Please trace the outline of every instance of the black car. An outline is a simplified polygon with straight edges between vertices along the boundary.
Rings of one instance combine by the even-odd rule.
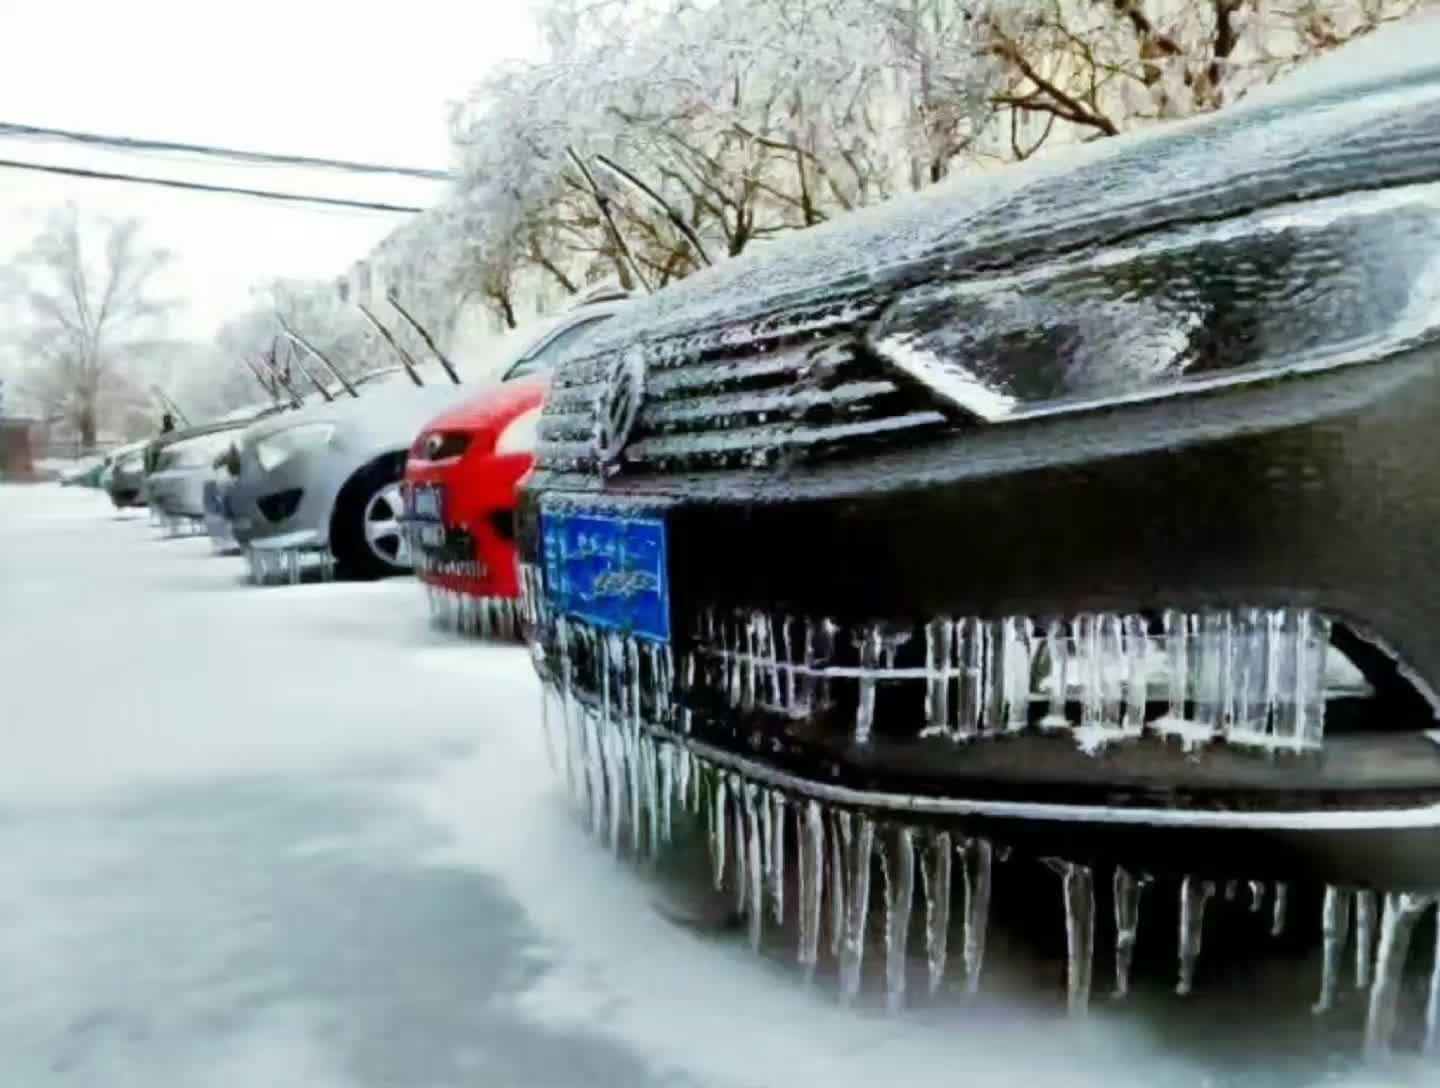
[[[645,776],[701,766],[797,798],[958,824],[1088,863],[1123,860],[1137,870],[1423,888],[1440,887],[1440,440],[1440,38],[1433,20],[1406,29],[1426,46],[1399,60],[1371,42],[1223,112],[962,180],[820,227],[705,272],[630,307],[557,369],[519,519],[535,655],[543,680],[564,699],[572,783],[595,804],[656,797]]]

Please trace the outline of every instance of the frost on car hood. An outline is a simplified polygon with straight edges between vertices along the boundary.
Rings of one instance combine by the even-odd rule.
[[[1164,125],[1001,169],[961,177],[758,248],[627,307],[570,357],[592,356],[621,346],[760,320],[781,311],[854,299],[858,306],[883,291],[927,280],[1016,271],[1038,258],[1077,252],[1178,223],[1227,217],[1278,204],[1355,189],[1403,184],[1440,178],[1440,18],[1428,17],[1393,25],[1326,60],[1319,76],[1303,72],[1250,101],[1195,120]]]
[[[266,436],[301,424],[322,422],[333,423],[342,427],[355,426],[373,430],[396,430],[402,445],[408,445],[413,432],[426,420],[474,391],[473,387],[447,383],[416,387],[407,385],[388,385],[361,391],[358,399],[343,394],[330,403],[312,404],[298,410],[279,413],[254,424],[245,430],[242,441],[249,445]]]

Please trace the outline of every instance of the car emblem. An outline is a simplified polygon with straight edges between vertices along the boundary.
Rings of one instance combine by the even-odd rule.
[[[638,416],[643,399],[646,370],[644,359],[639,350],[632,350],[616,360],[611,369],[598,408],[594,437],[594,447],[598,461],[603,465],[612,465],[618,460],[628,441]]]

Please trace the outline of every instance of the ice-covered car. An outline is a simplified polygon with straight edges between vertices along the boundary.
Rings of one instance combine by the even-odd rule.
[[[80,464],[65,471],[59,477],[59,482],[62,487],[78,487],[97,488],[101,486],[101,480],[107,466],[104,457],[96,457],[85,461]]]
[[[205,427],[193,428],[176,439],[154,443],[149,449],[150,470],[144,482],[145,497],[152,511],[173,527],[182,525],[195,529],[204,528],[206,519],[205,486],[215,476],[217,462],[231,450],[247,423],[230,421]]]
[[[312,555],[343,577],[370,578],[411,570],[408,542],[402,526],[403,510],[400,488],[408,447],[425,422],[466,395],[467,389],[431,372],[424,386],[416,388],[403,371],[377,377],[360,387],[358,399],[342,394],[329,403],[314,403],[261,420],[242,431],[233,465],[236,471],[224,495],[232,533],[259,575],[272,564],[295,575],[301,561]]]
[[[848,803],[871,815],[953,821],[1090,863],[1123,856],[1142,870],[1426,888],[1440,887],[1440,441],[1440,25],[1432,18],[1376,35],[1224,111],[952,182],[774,243],[635,303],[557,364],[541,422],[536,469],[522,486],[518,533],[542,679],[566,701],[573,780],[583,793],[681,764],[824,803]]]
[[[427,423],[413,442],[406,465],[405,496],[411,547],[417,576],[427,585],[436,620],[466,630],[510,636],[518,630],[515,612],[519,594],[514,532],[516,485],[532,465],[536,429],[552,362],[608,319],[627,296],[613,292],[589,299],[555,319],[527,327],[510,336],[493,354],[502,364],[498,381]]]
[[[148,440],[120,446],[107,455],[107,463],[100,477],[100,485],[106,492],[117,509],[141,506],[145,504],[143,489],[145,474],[145,454]]]

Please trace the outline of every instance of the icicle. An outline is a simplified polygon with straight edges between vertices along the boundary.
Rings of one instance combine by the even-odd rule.
[[[687,809],[698,816],[702,803],[702,798],[700,786],[701,776],[694,763],[694,759],[687,748],[680,751],[680,766],[679,793],[683,803],[688,797]]]
[[[1182,881],[1179,930],[1179,978],[1175,992],[1184,997],[1192,991],[1195,971],[1202,949],[1204,915],[1207,902],[1215,894],[1214,882],[1197,880],[1188,876]]]
[[[783,618],[780,627],[781,681],[781,708],[787,712],[795,711],[796,693],[796,672],[797,660],[794,636],[794,618],[788,615]]]
[[[1232,685],[1226,734],[1229,739],[1243,743],[1268,745],[1265,705],[1265,685],[1267,653],[1267,631],[1263,609],[1248,608],[1237,611],[1233,618],[1230,670]]]
[[[889,851],[884,855],[887,899],[886,932],[886,985],[887,1007],[893,1014],[903,1008],[906,985],[906,961],[914,895],[914,833],[909,827],[894,830]]]
[[[923,891],[926,907],[926,953],[930,994],[935,995],[942,983],[946,966],[952,878],[952,843],[950,832],[936,832],[925,850],[921,871]]]
[[[738,776],[731,774],[730,779],[730,788],[734,798],[732,807],[733,819],[732,827],[735,859],[735,906],[737,913],[744,915],[750,900],[749,839],[746,824],[746,816],[754,814],[747,804],[745,784]]]
[[[993,665],[991,647],[990,623],[974,617],[960,620],[956,626],[959,661],[959,682],[955,736],[961,739],[973,738],[982,730],[993,724],[988,716]]]
[[[1227,712],[1233,695],[1231,687],[1232,645],[1233,630],[1231,614],[1227,611],[1208,611],[1199,616],[1198,655],[1195,663],[1194,720],[1211,735],[1218,735],[1224,730]]]
[[[591,832],[600,838],[605,832],[605,821],[609,808],[607,793],[610,783],[607,767],[606,752],[599,723],[595,715],[587,710],[584,715],[586,736],[587,766],[589,781]]]
[[[964,843],[959,849],[962,866],[962,879],[965,896],[965,912],[963,920],[963,958],[966,980],[966,992],[972,995],[978,993],[986,943],[994,850],[989,839],[977,838]]]
[[[677,752],[673,745],[666,744],[658,749],[658,759],[659,781],[657,791],[661,811],[660,820],[660,837],[663,844],[667,845],[672,842],[673,824],[673,805],[675,774],[675,763]]]
[[[1175,722],[1184,722],[1187,718],[1187,690],[1191,673],[1190,660],[1190,648],[1192,619],[1186,613],[1175,610],[1166,610],[1162,618],[1167,660],[1167,672],[1169,705],[1167,718]]]
[[[654,739],[642,733],[640,742],[643,758],[645,797],[649,850],[652,857],[658,856],[661,844],[662,795],[667,798],[667,818],[668,814],[668,792],[662,791],[660,784],[660,767],[659,750]]]
[[[716,775],[714,781],[714,790],[712,798],[710,838],[713,864],[714,887],[718,892],[724,888],[727,847],[726,841],[729,816],[727,801],[727,785],[723,776]]]
[[[625,740],[616,728],[611,727],[600,739],[606,752],[607,781],[606,786],[609,805],[608,822],[609,843],[612,851],[619,854],[625,810],[625,793],[627,774],[627,764]]]
[[[1071,665],[1069,637],[1065,622],[1053,619],[1048,626],[1046,636],[1046,650],[1049,668],[1049,696],[1047,713],[1040,724],[1045,728],[1065,728],[1070,724],[1067,713],[1067,704]]]
[[[1388,1053],[1395,1029],[1404,968],[1414,928],[1420,916],[1433,900],[1430,896],[1406,892],[1386,892],[1366,1023],[1365,1050],[1368,1057],[1379,1058]]]
[[[859,694],[853,736],[855,745],[863,745],[869,742],[873,730],[876,695],[877,677],[881,669],[884,638],[881,628],[877,625],[871,625],[854,638],[859,654]]]
[[[1324,718],[1326,706],[1324,670],[1330,637],[1331,621],[1309,609],[1303,609],[1298,621],[1299,637],[1296,653],[1296,683],[1294,702],[1296,707],[1297,741],[1300,747],[1316,749],[1323,745],[1324,733]]]
[[[1251,914],[1259,913],[1263,906],[1265,891],[1265,886],[1263,882],[1256,880],[1252,880],[1247,883],[1250,896],[1250,910]]]
[[[757,808],[760,825],[760,853],[763,876],[763,884],[768,890],[773,880],[774,866],[773,855],[774,833],[774,815],[772,809],[772,791],[761,789],[758,794]]]
[[[1423,1043],[1423,1053],[1430,1058],[1440,1054],[1440,917],[1437,917],[1436,930],[1432,955],[1432,966],[1425,1012],[1425,1027]]]
[[[1374,952],[1374,937],[1377,918],[1377,903],[1376,892],[1369,890],[1358,890],[1355,894],[1356,937],[1355,960],[1356,988],[1364,990],[1370,986]]]
[[[1102,674],[1103,665],[1100,647],[1098,617],[1091,613],[1081,613],[1075,617],[1073,625],[1074,635],[1075,664],[1078,668],[1081,728],[1092,735],[1101,728],[1104,714],[1103,709]]]
[[[1275,893],[1273,902],[1271,936],[1277,938],[1283,935],[1285,929],[1288,899],[1288,886],[1283,882],[1277,882],[1275,886]]]
[[[1316,1014],[1327,1012],[1333,1007],[1343,953],[1349,936],[1351,907],[1351,892],[1328,884],[1325,890],[1322,911],[1322,978],[1320,995],[1312,1010]]]
[[[798,961],[805,969],[807,977],[812,973],[817,963],[823,899],[826,846],[825,820],[819,802],[812,799],[805,803],[803,819],[796,821],[799,851],[799,938]]]
[[[1115,970],[1115,984],[1114,997],[1122,998],[1128,995],[1130,974],[1140,919],[1140,908],[1144,885],[1123,868],[1117,866],[1113,875],[1113,899],[1116,934],[1114,962]]]
[[[753,709],[756,701],[758,675],[754,631],[748,616],[741,615],[736,619],[737,627],[736,652],[741,655],[740,694],[739,705],[746,710]]]
[[[1004,731],[1011,733],[1022,732],[1028,725],[1033,666],[1034,638],[1033,623],[1029,617],[1009,617],[1001,622],[1001,687],[1004,704],[1002,711]]]
[[[1124,617],[1123,625],[1124,641],[1124,689],[1125,693],[1124,730],[1127,735],[1139,737],[1145,725],[1148,699],[1148,678],[1147,657],[1150,645],[1147,622],[1144,616],[1132,614]]]
[[[768,687],[768,705],[777,708],[783,706],[780,672],[778,668],[774,634],[772,622],[768,614],[761,611],[755,611],[752,621],[756,632],[756,651],[761,656],[763,673]]]
[[[842,946],[845,921],[847,914],[846,893],[849,886],[845,863],[851,836],[849,813],[839,812],[834,815],[835,826],[830,837],[830,869],[831,939],[830,946],[832,956],[838,957]]]
[[[764,895],[765,874],[762,853],[764,849],[762,827],[757,805],[758,787],[752,784],[746,784],[744,793],[745,803],[745,820],[748,839],[747,873],[749,880],[748,911],[751,948],[758,950],[762,939],[765,910]]]
[[[786,860],[786,820],[787,802],[784,796],[773,791],[770,795],[770,806],[773,812],[772,827],[773,836],[770,847],[771,865],[771,894],[772,916],[778,926],[784,923],[785,864]]]
[[[842,1000],[849,1004],[856,997],[860,987],[870,892],[871,862],[874,838],[874,824],[867,816],[856,816],[853,840],[849,844],[848,866],[851,884],[846,893],[847,907],[840,959],[840,980]]]
[[[953,623],[947,616],[929,621],[926,626],[926,673],[927,677],[926,708],[926,733],[941,733],[949,730],[950,716],[950,688],[953,669]]]
[[[1069,1015],[1076,1017],[1085,1015],[1088,1009],[1092,983],[1095,907],[1092,870],[1087,866],[1055,860],[1051,866],[1061,875],[1067,942],[1067,1007]]]

